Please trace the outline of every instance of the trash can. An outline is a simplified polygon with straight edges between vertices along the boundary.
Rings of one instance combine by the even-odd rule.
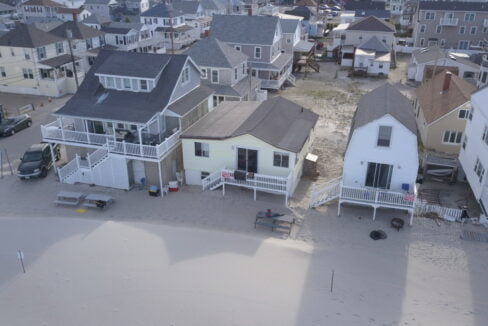
[[[170,181],[169,184],[169,192],[177,192],[178,190],[178,181]]]
[[[150,196],[154,196],[155,197],[159,196],[160,192],[160,191],[159,187],[152,185],[151,187],[150,185],[148,192]]]

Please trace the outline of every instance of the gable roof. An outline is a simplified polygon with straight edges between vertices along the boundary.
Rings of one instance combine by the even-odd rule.
[[[306,6],[298,6],[291,10],[285,11],[285,14],[301,17],[303,17],[304,20],[310,20],[310,17],[314,15],[312,11]]]
[[[300,151],[308,138],[318,119],[318,115],[303,107],[280,96],[262,102],[250,101],[230,101],[224,102],[182,134],[180,138],[212,139],[221,140],[246,135],[251,135],[277,148],[296,153]]]
[[[68,21],[50,31],[50,33],[59,37],[67,38],[67,30],[71,30],[73,39],[82,40],[97,37],[106,34],[99,30],[92,28],[81,23],[76,22],[72,21]]]
[[[245,44],[272,45],[279,20],[279,17],[269,16],[258,16],[236,15],[214,15],[211,25],[210,34],[221,41],[228,43]]]
[[[485,12],[488,11],[488,3],[484,2],[453,1],[447,2],[445,1],[420,1],[419,6],[419,10],[434,10],[465,11],[481,11]]]
[[[18,24],[14,29],[5,34],[0,37],[0,46],[7,46],[27,48],[34,48],[62,41],[65,39],[52,34],[41,30],[33,26],[25,24]]]
[[[227,8],[227,7],[222,1],[216,0],[201,0],[200,2],[204,10],[222,10]]]
[[[363,17],[374,16],[378,18],[385,19],[390,19],[391,15],[390,11],[388,10],[374,9],[359,9],[355,11],[355,17]]]
[[[63,7],[58,9],[57,12],[59,14],[78,14],[82,13],[85,10],[82,6],[78,8],[73,8]]]
[[[381,1],[361,0],[349,0],[345,3],[344,8],[344,10],[351,11],[362,10],[366,9],[377,10],[384,10],[385,8],[385,1]]]
[[[157,113],[162,111],[169,103],[173,91],[178,81],[182,70],[188,59],[187,55],[152,54],[147,53],[101,50],[94,64],[85,77],[77,92],[56,114],[57,115],[92,118],[139,123],[146,123]],[[164,67],[159,79],[152,91],[148,93],[105,89],[100,83],[95,73],[104,70],[105,65],[113,66],[116,61],[118,64],[130,62],[131,64],[124,67],[124,70],[119,69],[119,73],[128,74],[127,68],[132,65],[145,70],[144,65]]]
[[[66,7],[62,4],[51,0],[29,0],[21,4],[23,6],[32,6],[30,5],[37,6],[55,7]]]
[[[198,66],[209,67],[228,68],[232,68],[248,60],[247,55],[220,41],[213,37],[200,40],[185,51],[184,53],[190,56]]]
[[[317,5],[317,2],[314,0],[299,0],[294,4],[297,6],[303,6],[314,7],[314,9]]]
[[[468,82],[446,70],[443,71],[417,88],[415,91],[419,104],[427,123],[429,124],[449,113],[461,105],[469,101],[472,93],[476,90],[476,87]],[[450,77],[449,88],[445,91],[443,91],[444,83],[448,74]]]
[[[109,22],[111,23],[104,24],[101,28],[102,31],[106,33],[119,34],[126,34],[131,30],[135,30],[140,31],[144,25],[140,23],[136,23],[114,22]]]
[[[178,0],[180,1],[176,1],[172,2],[173,8],[182,12],[185,14],[196,14],[200,5],[201,4],[197,1],[183,0]]]
[[[391,24],[386,22],[385,21],[374,16],[370,16],[363,19],[354,22],[349,24],[348,28],[345,30],[352,30],[371,31],[386,32],[390,32],[395,33],[396,31],[395,27]]]
[[[357,108],[352,121],[350,136],[351,137],[355,129],[359,128],[388,114],[392,116],[414,134],[416,135],[417,131],[416,121],[412,104],[408,98],[406,97],[392,85],[389,83],[385,83],[385,84],[371,91],[360,98]]]
[[[436,46],[431,47],[423,48],[412,51],[412,57],[415,58],[416,62],[420,64],[431,62],[441,59],[448,59],[456,61],[463,64],[468,65],[475,69],[479,69],[479,65],[471,61],[467,58],[463,58],[463,57],[447,51]]]
[[[371,50],[377,52],[382,52],[386,53],[390,52],[390,50],[388,46],[383,42],[378,39],[377,36],[373,36],[358,46],[359,49],[366,50]]]
[[[297,31],[296,30],[300,23],[300,20],[296,19],[280,19],[281,29],[282,27],[282,33],[289,34],[293,34]]]
[[[106,24],[111,22],[111,19],[108,17],[103,16],[95,14],[92,14],[82,21],[82,23],[87,24],[96,24],[101,25]]]
[[[167,18],[172,17],[184,15],[182,11],[175,8],[165,2],[166,3],[160,3],[153,7],[147,10],[140,15],[142,17],[163,17]]]

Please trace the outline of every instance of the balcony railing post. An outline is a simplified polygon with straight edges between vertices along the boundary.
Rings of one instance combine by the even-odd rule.
[[[125,156],[127,153],[126,148],[126,144],[124,139],[122,142],[123,148],[123,152]]]
[[[58,120],[60,129],[61,131],[62,140],[65,141],[65,137],[63,125],[62,120],[62,118],[59,118]]]

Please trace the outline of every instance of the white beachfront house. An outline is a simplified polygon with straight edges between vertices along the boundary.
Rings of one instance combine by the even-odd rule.
[[[192,60],[186,55],[149,54],[145,53],[102,50],[76,94],[60,109],[54,114],[59,118],[51,124],[40,126],[44,142],[64,144],[70,162],[58,171],[60,181],[66,183],[86,183],[121,189],[129,189],[136,184],[156,185],[163,189],[172,181],[182,181],[180,177],[183,169],[180,133],[197,121],[211,110],[213,90],[201,85],[200,71]]]
[[[488,109],[486,105],[488,102],[488,88],[484,88],[471,95],[471,102],[472,108],[467,122],[459,156],[459,160],[467,180],[474,195],[479,204],[484,215],[487,216],[488,200],[488,184],[486,176],[486,170],[488,166]]]
[[[318,119],[318,115],[282,97],[276,97],[262,102],[254,101],[229,101],[222,104],[194,125],[182,133],[183,155],[186,183],[203,186],[204,190],[213,189],[226,184],[235,184],[256,190],[280,193],[288,196],[292,194],[302,174],[303,161],[314,139],[314,127]],[[237,177],[240,171],[242,178]]]
[[[371,206],[374,210],[373,219],[375,218],[377,208],[391,208],[405,210],[411,212],[411,224],[415,208],[416,194],[415,186],[419,164],[417,148],[417,130],[415,117],[411,102],[392,85],[386,83],[361,97],[353,119],[347,147],[344,158],[343,177],[335,180],[328,185],[319,190],[313,192],[310,206],[314,207],[334,199],[339,199],[339,215],[342,203]]]

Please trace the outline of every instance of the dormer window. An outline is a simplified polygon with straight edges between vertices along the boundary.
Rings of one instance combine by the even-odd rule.
[[[257,59],[260,59],[261,57],[261,47],[255,47],[254,53],[254,57]]]
[[[141,90],[146,90],[148,89],[147,80],[140,80],[140,86]]]
[[[181,80],[182,84],[184,84],[188,82],[189,80],[189,68],[187,67],[186,66],[183,70]]]
[[[131,80],[126,78],[123,79],[124,89],[131,89]]]

